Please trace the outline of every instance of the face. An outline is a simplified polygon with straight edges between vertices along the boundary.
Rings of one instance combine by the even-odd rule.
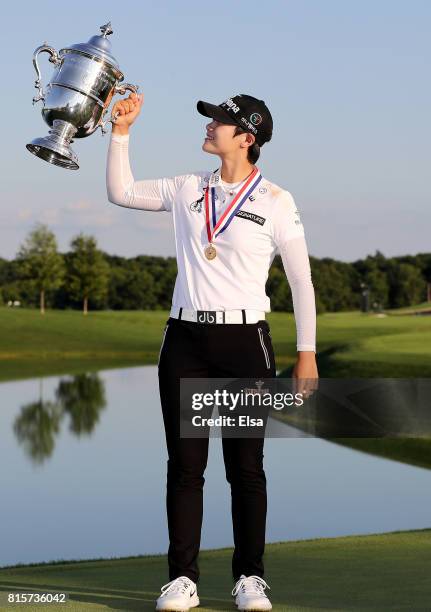
[[[203,150],[209,153],[224,155],[228,155],[237,153],[242,150],[245,156],[247,152],[248,143],[253,143],[255,137],[251,134],[241,134],[234,137],[236,126],[222,123],[214,119],[206,125],[206,137],[202,146]]]

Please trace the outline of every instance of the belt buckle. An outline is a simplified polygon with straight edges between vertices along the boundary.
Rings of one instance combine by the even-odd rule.
[[[217,322],[217,311],[201,310],[197,310],[197,322],[199,323],[203,323],[216,324]]]

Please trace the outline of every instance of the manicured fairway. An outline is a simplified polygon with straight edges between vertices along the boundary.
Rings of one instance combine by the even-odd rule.
[[[167,311],[111,311],[91,312],[86,317],[79,311],[48,311],[42,317],[37,310],[1,307],[0,312],[0,380],[5,380],[124,367],[135,365],[156,363],[161,342],[163,327],[169,315]],[[318,316],[317,348],[319,373],[321,377],[376,377],[431,377],[431,316],[392,314],[382,318],[375,315],[356,312],[322,314]],[[276,356],[277,369],[283,370],[292,366],[296,358],[296,331],[293,313],[276,313],[268,315]]]
[[[377,535],[355,536],[296,541],[267,545],[265,555],[267,580],[271,588],[268,592],[275,611],[357,610],[383,612],[430,610],[431,594],[431,529],[394,532]],[[52,611],[61,609],[145,611],[154,609],[154,601],[160,592],[161,585],[167,582],[165,556],[155,556],[20,567],[12,569],[0,569],[0,587],[1,591],[63,590],[69,593],[74,606],[21,606],[22,610]],[[231,549],[200,551],[201,578],[199,592],[202,612],[235,610],[230,593],[232,586],[230,574]]]

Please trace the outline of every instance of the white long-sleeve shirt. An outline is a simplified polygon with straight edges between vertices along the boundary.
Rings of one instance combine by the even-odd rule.
[[[214,186],[217,220],[235,196],[228,193],[229,184],[221,180],[220,168],[215,171],[198,171],[166,178],[135,180],[131,170],[129,158],[129,135],[111,135],[107,158],[106,181],[109,202],[125,207],[150,211],[169,211],[173,216],[178,271],[172,301],[172,306],[196,310],[252,309],[270,312],[270,300],[264,291],[269,269],[276,253],[280,253],[287,278],[291,289],[297,335],[297,351],[316,351],[316,319],[315,296],[304,229],[294,199],[289,192],[263,177],[225,231],[216,236],[213,243],[217,250],[217,256],[209,261],[203,251],[208,244],[205,220],[204,188]],[[242,183],[234,190],[240,190]]]

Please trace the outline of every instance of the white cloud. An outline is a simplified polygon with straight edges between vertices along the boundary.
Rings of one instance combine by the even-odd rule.
[[[31,218],[33,214],[34,211],[30,208],[24,208],[19,210],[18,209],[17,215],[20,220],[27,220]]]
[[[80,199],[80,200],[68,203],[64,208],[64,210],[68,211],[83,210],[87,210],[91,209],[92,205],[90,201],[85,199]]]
[[[89,228],[108,227],[114,225],[115,217],[114,212],[105,206],[87,199],[80,199],[75,201],[71,201],[59,206],[39,206],[31,208],[27,206],[7,213],[8,223],[9,227],[22,228],[23,222],[39,222],[44,223],[53,228],[74,228],[85,230]]]
[[[42,210],[39,216],[39,221],[46,224],[50,226],[54,226],[58,224],[60,212],[58,209],[52,208],[48,208]]]

